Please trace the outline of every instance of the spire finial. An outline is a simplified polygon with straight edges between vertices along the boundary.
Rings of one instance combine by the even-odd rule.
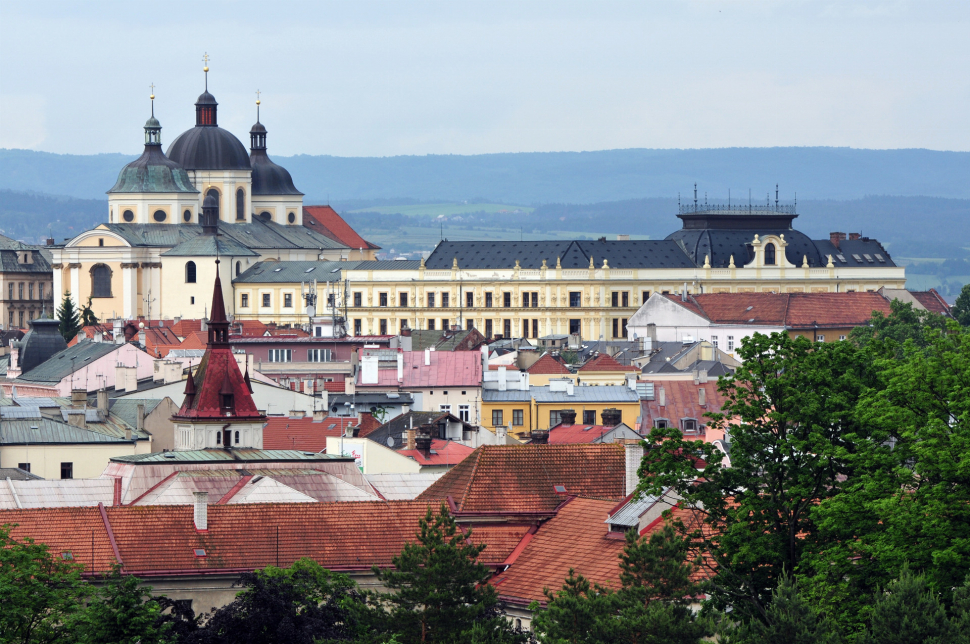
[[[206,51],[203,58],[204,64],[203,70],[205,74],[205,88],[207,92],[207,74],[209,70],[208,63],[210,59]]]
[[[258,88],[256,91],[257,98],[256,102],[257,108],[257,122],[259,122],[259,108],[261,103],[260,96],[261,92]]]
[[[153,118],[154,116],[154,98],[155,100],[154,87],[155,87],[153,83],[151,83],[150,86],[151,92],[150,96],[151,104],[151,114]]]

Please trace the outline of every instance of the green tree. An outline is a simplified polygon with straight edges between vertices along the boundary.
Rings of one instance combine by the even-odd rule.
[[[80,309],[81,326],[93,326],[98,324],[99,320],[95,315],[91,307],[92,305],[92,298],[90,295],[85,306]]]
[[[489,633],[491,637],[500,636],[512,641],[525,639],[514,635],[500,612],[495,588],[486,584],[491,572],[478,559],[486,544],[475,545],[470,542],[470,533],[462,533],[446,505],[442,504],[436,515],[429,506],[426,516],[420,520],[416,542],[407,543],[401,553],[393,559],[393,569],[374,568],[374,572],[381,584],[393,592],[372,595],[378,631],[397,633],[402,642],[448,642],[467,641],[476,625],[478,634]]]
[[[920,347],[928,346],[935,335],[946,327],[945,317],[932,312],[916,308],[910,303],[905,303],[899,300],[891,300],[890,305],[890,313],[887,317],[880,311],[874,311],[868,325],[857,327],[850,332],[849,339],[860,347],[869,348],[880,354],[899,356],[906,340],[912,340]]]
[[[815,575],[808,592],[844,625],[858,631],[863,625],[869,610],[867,599],[877,588],[886,586],[909,566],[925,575],[927,585],[949,606],[954,591],[970,573],[970,332],[950,320],[948,330],[923,329],[921,341],[910,338],[892,351],[868,353],[879,379],[859,400],[858,417],[870,430],[869,440],[858,440],[839,455],[849,474],[836,495],[822,500],[813,513],[819,529],[820,546],[805,559],[805,570]]]
[[[952,313],[956,320],[964,327],[970,327],[970,284],[965,284],[962,288],[960,293],[956,300],[952,309]]]
[[[71,297],[71,293],[69,291],[65,293],[62,303],[57,312],[57,318],[60,322],[59,331],[65,341],[70,342],[77,334],[81,327],[81,321],[79,313]]]
[[[0,529],[0,642],[10,643],[53,644],[73,641],[69,623],[90,594],[90,588],[81,579],[82,566],[51,553],[46,544],[37,544],[30,537],[19,541],[11,536],[11,525],[2,525]]]
[[[902,571],[900,578],[890,583],[883,592],[877,595],[871,614],[871,626],[857,642],[863,644],[956,644],[960,635],[956,630],[956,624],[947,618],[947,612],[939,596],[927,586],[925,577],[913,574],[906,565]]]
[[[73,641],[79,644],[160,644],[175,641],[168,635],[172,625],[161,619],[162,606],[150,595],[151,587],[141,586],[141,580],[131,575],[123,575],[117,566],[112,573],[103,577],[88,603],[69,620]]]
[[[813,343],[804,338],[793,339],[781,332],[769,336],[758,334],[744,340],[738,352],[743,361],[732,378],[720,379],[719,389],[726,399],[721,413],[708,416],[731,436],[731,467],[724,465],[722,452],[708,442],[686,440],[676,427],[652,430],[640,471],[639,493],[659,495],[669,488],[682,498],[680,505],[695,519],[680,527],[695,552],[704,553],[712,578],[708,586],[712,607],[722,610],[732,607],[735,620],[767,619],[767,608],[783,571],[798,571],[804,554],[821,546],[812,509],[822,500],[838,493],[841,479],[855,475],[845,464],[844,453],[854,450],[857,442],[866,440],[869,432],[856,416],[856,402],[874,379],[871,367],[854,343]]]

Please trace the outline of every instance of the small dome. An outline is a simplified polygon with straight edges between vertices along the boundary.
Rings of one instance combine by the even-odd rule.
[[[108,193],[198,193],[182,166],[166,157],[162,152],[160,145],[146,145],[143,154],[136,160],[128,164],[121,170],[115,185]]]
[[[251,134],[256,133],[267,133],[266,129],[258,120],[252,127],[250,131]]]
[[[252,150],[251,158],[252,176],[252,195],[303,195],[295,186],[291,176],[286,169],[270,160],[264,149]]]
[[[239,169],[250,169],[249,156],[244,146],[233,134],[217,126],[198,125],[179,135],[168,148],[167,156],[187,169],[230,170]]]
[[[197,100],[196,105],[216,105],[218,104],[214,96],[206,90],[199,96]]]
[[[159,121],[152,115],[146,122],[144,128],[160,128],[161,126]]]
[[[203,204],[203,208],[218,208],[219,204],[219,199],[215,191],[210,190],[204,199]]]

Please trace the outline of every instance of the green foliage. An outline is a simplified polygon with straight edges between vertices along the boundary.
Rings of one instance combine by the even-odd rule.
[[[745,338],[738,352],[743,361],[733,378],[720,380],[719,389],[726,398],[721,414],[709,414],[715,424],[729,432],[731,444],[731,467],[724,466],[722,453],[711,443],[686,440],[677,428],[653,429],[640,470],[639,492],[658,495],[671,486],[695,519],[681,528],[693,548],[710,558],[716,575],[708,588],[714,608],[732,607],[736,619],[765,619],[767,605],[783,571],[797,571],[805,552],[819,548],[820,541],[812,510],[819,501],[837,494],[840,478],[854,475],[840,457],[869,435],[866,427],[856,416],[856,402],[874,379],[870,364],[861,358],[859,349],[849,342],[824,344],[778,333]],[[738,424],[727,425],[728,418],[735,418]]]
[[[29,538],[19,541],[10,536],[11,526],[3,524],[0,528],[0,642],[9,643],[54,644],[73,641],[70,623],[90,594],[90,587],[81,580],[81,566],[51,553],[46,544],[38,544]]]
[[[970,284],[965,284],[962,288],[959,295],[956,299],[954,307],[952,309],[952,313],[958,322],[964,327],[970,327]]]
[[[890,583],[885,590],[876,597],[871,615],[871,627],[857,641],[861,644],[952,644],[965,640],[965,631],[959,631],[960,616],[951,621],[939,596],[927,586],[926,579],[921,575],[914,575],[906,566],[902,571],[900,578]],[[964,611],[961,621],[966,622],[967,615]]]
[[[373,568],[380,584],[394,592],[376,594],[372,598],[375,625],[378,631],[399,633],[402,642],[445,642],[466,641],[478,623],[477,637],[507,637],[511,641],[516,639],[498,609],[497,594],[493,586],[485,584],[491,573],[478,559],[486,545],[474,545],[469,541],[470,533],[462,533],[446,505],[442,504],[437,515],[430,508],[419,524],[416,542],[407,543],[399,556],[394,557],[394,569]]]
[[[92,298],[90,295],[85,306],[80,309],[81,326],[93,326],[98,324],[99,320],[95,315],[91,307],[92,303]]]
[[[938,333],[946,327],[946,321],[941,315],[920,309],[915,309],[911,303],[905,303],[893,299],[890,303],[890,316],[885,316],[882,312],[874,311],[869,325],[854,328],[850,333],[850,340],[861,347],[870,349],[875,353],[888,356],[900,357],[902,348],[907,340],[912,340],[919,347],[926,347]]]
[[[77,334],[81,327],[81,322],[80,315],[71,297],[71,293],[67,291],[57,312],[57,318],[60,322],[59,331],[66,342],[70,342]]]
[[[590,582],[572,569],[558,594],[546,589],[547,607],[543,611],[535,601],[530,608],[535,614],[533,627],[542,642],[554,644],[567,643],[694,644],[711,633],[706,620],[698,619],[687,605],[699,591],[689,577],[698,568],[696,563],[688,561],[688,545],[669,524],[647,538],[640,539],[634,530],[628,531],[620,562],[622,587],[616,591]]]
[[[170,635],[171,625],[161,619],[162,606],[150,595],[151,587],[142,586],[139,579],[130,575],[122,575],[118,566],[114,571],[100,580],[88,604],[69,621],[73,641],[79,644],[160,644],[174,641]]]

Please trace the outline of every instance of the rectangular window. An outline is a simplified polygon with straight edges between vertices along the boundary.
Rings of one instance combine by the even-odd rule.
[[[503,292],[503,307],[508,308],[512,307],[512,294],[509,292]]]
[[[490,309],[493,305],[493,294],[489,292],[485,294],[485,307]]]
[[[12,282],[8,284],[9,298],[8,296],[9,301],[14,299],[14,285]]]
[[[353,307],[362,307],[362,292],[353,292]]]
[[[839,338],[840,341],[842,341],[846,340],[847,336],[845,335],[840,335]]]
[[[44,284],[39,282],[38,287],[38,299],[43,300],[44,298]]]
[[[332,308],[338,305],[337,304],[336,295],[331,293],[327,295],[327,306],[331,308]]]
[[[426,293],[426,300],[427,300],[426,304],[428,308],[435,308],[435,293]]]
[[[265,307],[270,307],[271,305],[271,294],[267,293],[263,293],[265,294],[262,294],[262,306]]]
[[[825,342],[825,335],[821,334],[819,335],[817,335],[817,341],[821,342]]]
[[[24,298],[24,282],[23,284],[22,282],[18,284],[18,299],[23,300]]]
[[[379,293],[379,306],[383,307],[387,307],[388,305],[388,295],[385,291],[385,293]]]
[[[581,301],[582,297],[582,292],[569,292],[569,306],[572,308],[576,308],[581,307],[582,303]]]
[[[447,292],[443,292],[441,295],[441,305],[444,309],[450,307],[450,294]]]
[[[472,292],[466,292],[466,307],[469,308],[473,308],[474,306],[474,293]]]
[[[524,410],[520,409],[516,409],[512,411],[512,422],[513,426],[520,426],[524,425]]]
[[[292,349],[269,349],[269,362],[292,362]]]
[[[716,349],[718,346],[719,341],[718,336],[711,336],[711,343]]]
[[[61,479],[73,479],[73,462],[62,462],[60,467]]]
[[[451,405],[449,404],[443,404],[439,405],[439,411],[441,412],[450,413],[451,411]]]
[[[581,335],[581,319],[569,319],[569,334]]]
[[[538,308],[539,306],[539,293],[537,292],[533,292],[532,295],[532,307],[534,308]]]
[[[666,419],[659,418],[654,420],[654,428],[661,429],[666,429],[668,426],[668,420]]]
[[[539,319],[533,319],[532,324],[532,338],[538,338],[540,334]]]
[[[511,337],[512,333],[511,328],[511,320],[503,320],[503,337],[507,339]]]
[[[583,410],[583,424],[588,425],[596,425],[596,410]]]
[[[473,319],[469,319],[467,320],[466,321],[466,330],[472,330],[474,327],[474,321]]]
[[[450,320],[446,318],[442,318],[441,321],[441,330],[446,331],[450,330],[449,321]]]
[[[245,293],[241,294],[241,299],[240,304],[241,308],[248,308],[249,306],[249,294]]]
[[[612,337],[618,337],[619,324],[619,320],[613,317],[612,322]]]
[[[646,303],[650,296],[650,292],[649,290],[646,290],[642,291],[642,297],[641,304]]]
[[[628,307],[630,306],[629,297],[629,292],[622,292],[621,295],[621,303],[623,307]]]
[[[407,307],[408,305],[408,293],[399,293],[399,306],[402,307]]]
[[[354,336],[358,336],[362,335],[362,319],[354,319]]]
[[[18,463],[17,467],[20,469],[29,473],[31,471],[30,467],[31,467],[30,463]]]
[[[284,308],[293,308],[293,296],[289,293],[285,293],[283,296],[284,300],[283,304]]]
[[[485,322],[485,336],[490,339],[492,336],[492,320],[488,319]]]
[[[692,434],[697,432],[697,423],[696,419],[682,419],[682,432]]]
[[[525,318],[522,322],[522,338],[529,338],[529,320]]]
[[[492,410],[492,426],[495,427],[503,426],[503,410]]]
[[[332,350],[328,349],[308,349],[308,362],[333,362]]]
[[[387,335],[388,328],[387,319],[379,319],[379,335]]]
[[[404,319],[403,318],[400,322],[400,331],[399,331],[402,335],[408,328],[408,321]]]
[[[34,298],[34,283],[29,283],[28,286],[28,299],[33,300]]]
[[[19,311],[18,315],[19,317],[19,327],[22,328],[24,327],[24,311]]]
[[[28,316],[30,321],[35,319],[35,312],[34,310],[30,310]]]
[[[459,405],[458,408],[459,411],[458,414],[459,419],[465,422],[470,422],[470,405]]]
[[[729,352],[734,350],[734,337],[732,336],[727,336],[727,351],[730,351]]]
[[[621,337],[627,337],[628,334],[627,329],[627,319],[622,317],[621,322]]]
[[[436,319],[429,319],[427,322],[427,326],[428,330],[435,330]]]
[[[611,295],[611,306],[615,308],[620,306],[619,305],[619,292],[612,292]]]

